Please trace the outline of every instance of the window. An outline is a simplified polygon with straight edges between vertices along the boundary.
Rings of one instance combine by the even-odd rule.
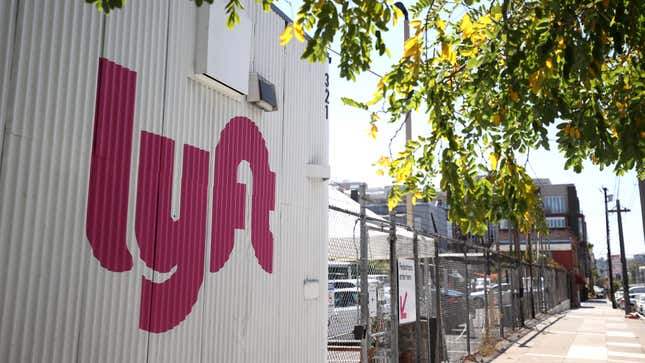
[[[546,220],[548,228],[566,228],[566,221],[565,217],[547,217]]]
[[[545,211],[545,213],[549,214],[558,213],[565,213],[565,205],[563,196],[543,196],[543,204]]]
[[[347,282],[340,282],[336,281],[335,283],[334,281],[334,288],[336,289],[353,288],[357,287],[355,283]]]
[[[342,292],[336,292],[334,297],[335,299],[335,307],[350,307],[358,305],[358,292],[348,291],[344,291]]]

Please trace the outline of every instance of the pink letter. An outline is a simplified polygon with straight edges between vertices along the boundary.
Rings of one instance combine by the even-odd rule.
[[[95,113],[93,143],[90,172],[86,227],[86,233],[94,254],[104,268],[116,272],[129,271],[133,264],[132,257],[127,248],[126,241],[127,218],[134,110],[136,83],[136,73],[104,58],[99,58],[99,64]]]
[[[216,272],[221,269],[228,259],[233,248],[234,238],[234,230],[244,228],[245,204],[245,185],[237,183],[237,168],[242,160],[248,161],[253,175],[252,210],[251,232],[253,249],[260,265],[267,273],[272,273],[273,243],[273,236],[270,230],[269,221],[269,212],[274,210],[275,196],[275,173],[271,172],[268,162],[268,151],[261,133],[252,121],[244,117],[235,117],[225,127],[215,151],[215,178],[213,196],[212,247],[211,253],[210,272]]]
[[[165,332],[176,326],[186,318],[197,300],[203,278],[204,266],[209,152],[184,144],[183,165],[181,184],[181,204],[179,220],[173,221],[171,214],[172,183],[174,151],[174,140],[146,132],[141,132],[141,139],[135,227],[142,260],[157,273],[167,273],[176,268],[174,273],[166,282],[158,283],[143,278],[140,317],[140,328],[155,333]]]

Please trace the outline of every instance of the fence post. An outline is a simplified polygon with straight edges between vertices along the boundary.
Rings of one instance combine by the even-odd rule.
[[[415,354],[416,362],[421,362],[421,307],[420,300],[422,291],[420,287],[421,283],[419,263],[418,248],[418,235],[416,230],[413,230],[413,255],[415,274],[415,303],[416,307],[415,336]]]
[[[500,338],[504,338],[504,317],[503,300],[503,295],[502,288],[503,290],[502,277],[502,270],[501,255],[497,254],[497,264],[498,266],[497,271],[498,277],[497,275],[498,285],[498,300],[499,320]]]
[[[470,296],[470,289],[469,287],[470,283],[470,279],[468,273],[468,267],[467,252],[468,250],[466,242],[463,245],[464,262],[465,280],[465,294],[466,316],[466,329],[467,349],[467,353],[469,357],[471,354],[471,348],[470,339],[471,335],[470,328],[471,330],[470,317],[470,302],[469,304]]]
[[[529,277],[530,285],[529,283],[530,293],[531,313],[532,319],[535,319],[534,292],[533,294],[534,286],[533,265],[531,237],[532,237],[532,230],[527,233],[527,247],[529,263]]]
[[[366,218],[366,209],[365,205],[366,197],[366,184],[362,182],[359,186],[360,220],[360,290],[359,294],[360,308],[360,319],[363,330],[361,345],[361,363],[367,363],[369,359],[368,352],[368,347],[370,334],[369,323],[369,296],[368,275],[369,271],[368,254],[368,240]]]
[[[491,273],[490,269],[489,256],[489,247],[484,250],[485,254],[485,265],[484,288],[484,305],[485,313],[484,311],[485,317],[485,337],[488,338],[490,330],[489,315],[489,295],[488,280]]]
[[[428,362],[434,362],[433,352],[432,345],[433,347],[432,340],[434,337],[432,333],[432,325],[431,310],[432,298],[430,281],[429,262],[429,258],[426,254],[424,261],[424,283],[425,287],[424,292],[424,299],[426,307],[428,323],[427,330],[427,346]],[[427,296],[425,293],[425,288],[429,293]],[[436,323],[436,316],[435,321]]]
[[[443,333],[441,309],[441,293],[439,283],[440,278],[439,275],[440,270],[439,265],[439,245],[440,239],[436,238],[434,240],[434,258],[435,266],[434,270],[435,284],[435,304],[437,333],[435,337],[436,341],[435,347],[436,347],[434,363],[443,362],[443,353],[445,345],[443,343],[444,334]]]
[[[399,363],[399,358],[398,333],[399,329],[399,303],[398,299],[399,295],[398,278],[398,262],[396,246],[396,227],[394,219],[394,209],[390,214],[390,234],[389,238],[390,246],[390,272],[391,288],[390,292],[391,324],[391,352],[390,361],[393,363]]]

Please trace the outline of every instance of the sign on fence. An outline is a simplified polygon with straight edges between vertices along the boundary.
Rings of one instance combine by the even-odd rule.
[[[375,284],[370,284],[368,290],[368,294],[369,298],[368,301],[369,313],[370,317],[374,317],[377,316],[377,307],[378,303],[377,296],[377,285]]]
[[[399,266],[398,270],[399,290],[399,323],[402,324],[413,322],[416,320],[415,285],[415,276],[414,261],[407,259],[399,259],[398,262]]]

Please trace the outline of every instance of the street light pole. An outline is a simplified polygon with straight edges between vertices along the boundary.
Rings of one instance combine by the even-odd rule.
[[[616,209],[608,211],[611,213],[617,213],[618,224],[619,232],[619,237],[622,269],[623,295],[625,311],[625,314],[630,314],[631,310],[631,301],[629,295],[629,288],[627,271],[627,267],[624,242],[621,213],[630,212],[630,209],[621,209],[620,202],[617,198],[616,203]]]
[[[409,17],[408,12],[404,4],[400,2],[396,2],[394,5],[403,13],[404,17],[404,44],[408,40],[410,36],[409,21]],[[413,214],[413,209],[412,196],[409,192],[406,196],[406,225],[409,227],[413,227],[414,223]],[[412,132],[411,127],[411,112],[407,110],[405,118],[406,145],[411,139]]]

